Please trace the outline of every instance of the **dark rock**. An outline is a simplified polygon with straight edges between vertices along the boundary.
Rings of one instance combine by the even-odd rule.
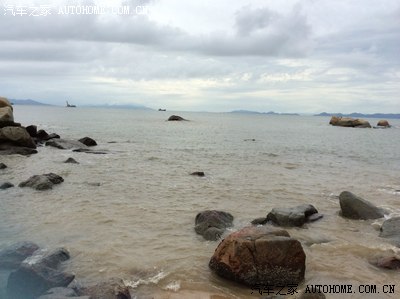
[[[390,269],[392,270],[396,270],[400,269],[400,259],[394,256],[387,256],[385,257],[381,257],[377,258],[372,261],[370,261],[370,263],[380,268]]]
[[[290,237],[287,231],[264,226],[251,226],[242,229],[229,235],[219,244],[212,257],[209,263],[210,268],[218,275],[225,278],[251,286],[260,285],[277,285],[299,284],[304,278],[305,270],[305,259],[306,257],[300,242]]]
[[[39,130],[38,130],[35,137],[41,140],[46,140],[44,141],[48,140],[49,135],[45,130],[41,129]]]
[[[27,180],[19,184],[19,187],[29,187],[33,188],[37,190],[43,190],[52,189],[53,185],[58,184],[59,184],[65,180],[62,177],[57,175],[53,173],[49,173],[47,174],[39,175],[35,175],[31,177]]]
[[[400,247],[400,216],[396,217],[395,217],[385,220],[382,225],[380,231],[381,231],[379,237],[390,239],[397,247]]]
[[[187,120],[181,117],[182,116],[173,115],[169,117],[168,120],[169,121],[182,121]]]
[[[202,171],[197,171],[190,174],[194,176],[204,177],[205,175],[206,174]]]
[[[50,252],[36,251],[34,255],[24,260],[19,268],[11,273],[8,279],[7,288],[8,299],[34,299],[48,290],[55,287],[65,287],[69,285],[75,276],[72,274],[62,272],[57,269],[63,261],[69,260],[69,252],[61,248]]]
[[[2,121],[4,122],[0,122],[0,129],[6,127],[21,127],[21,123],[17,123],[12,121]]]
[[[56,139],[60,139],[60,136],[59,135],[55,133],[52,133],[48,135],[47,140]]]
[[[214,241],[220,238],[227,228],[232,226],[234,217],[229,213],[221,211],[213,210],[207,210],[197,214],[195,220],[195,229],[196,233],[201,235],[207,240],[212,240]]]
[[[0,251],[0,269],[17,269],[20,265],[23,260],[32,255],[35,251],[39,249],[39,247],[37,244],[30,242],[19,242],[8,247]]]
[[[31,137],[36,137],[37,135],[37,126],[35,125],[31,125],[26,127],[26,131],[28,132]]]
[[[7,165],[3,163],[0,163],[0,169],[4,169],[7,168]]]
[[[74,289],[70,288],[61,287],[57,287],[49,290],[45,292],[42,296],[38,297],[38,299],[66,299],[70,298],[81,299],[95,299],[88,296],[79,296]]]
[[[9,182],[6,182],[0,185],[0,190],[3,190],[14,187],[14,186],[13,184]]]
[[[55,147],[59,149],[77,149],[86,148],[86,146],[82,143],[78,141],[74,140],[60,139],[51,139],[45,143],[46,146],[50,146]]]
[[[273,208],[267,216],[267,220],[272,222],[277,225],[287,227],[297,226],[299,227],[306,223],[311,215],[318,213],[318,212],[314,206],[310,204],[301,205],[291,208]]]
[[[91,146],[96,146],[97,144],[95,140],[89,137],[85,137],[80,139],[79,138],[79,142],[83,143],[85,145],[90,147]]]
[[[251,139],[244,139],[244,141],[255,141],[257,140],[253,138]]]
[[[66,163],[79,164],[79,162],[77,162],[74,158],[70,157],[68,159],[63,162]]]
[[[0,129],[0,142],[3,143],[9,143],[15,146],[19,146],[24,147],[35,149],[36,145],[34,141],[24,127],[5,127]]]
[[[251,224],[256,225],[265,225],[268,221],[267,217],[259,217],[261,218],[257,218],[251,221]]]
[[[21,155],[28,156],[32,154],[36,154],[37,152],[37,150],[32,148],[22,147],[16,146],[9,143],[1,143],[0,141],[0,155],[8,155],[17,154]]]
[[[80,148],[78,149],[74,149],[73,152],[80,152],[92,154],[108,154],[108,152],[104,151],[99,151],[93,150],[86,148]]]
[[[307,222],[314,222],[318,220],[323,218],[324,215],[319,213],[316,213],[311,215],[307,218]]]
[[[341,215],[346,218],[355,219],[361,219],[365,220],[370,219],[376,219],[384,217],[384,210],[375,206],[370,202],[363,199],[347,191],[343,191],[339,196],[340,205],[341,209]]]
[[[124,285],[123,281],[119,279],[112,279],[109,281],[100,283],[93,286],[85,287],[78,290],[78,295],[84,295],[88,296],[92,299],[132,299],[128,287]]]

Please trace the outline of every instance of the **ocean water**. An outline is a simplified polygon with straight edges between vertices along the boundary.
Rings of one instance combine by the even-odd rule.
[[[218,298],[261,298],[248,287],[229,282],[214,275],[208,268],[208,262],[219,242],[206,241],[194,232],[194,219],[197,213],[206,209],[224,210],[235,216],[234,225],[227,233],[249,225],[254,218],[265,216],[273,207],[289,207],[305,203],[313,204],[325,218],[302,228],[290,228],[287,232],[301,241],[307,257],[305,284],[353,284],[355,290],[361,284],[376,285],[379,291],[385,285],[400,282],[400,273],[376,268],[368,263],[369,259],[392,251],[399,256],[399,250],[380,237],[375,225],[384,221],[357,221],[344,219],[338,215],[339,208],[338,195],[346,189],[390,211],[392,216],[400,214],[400,120],[389,120],[393,128],[384,130],[331,127],[327,117],[298,116],[276,116],[214,113],[165,112],[117,109],[14,106],[15,120],[25,125],[34,124],[50,133],[55,132],[65,138],[77,139],[88,135],[98,142],[97,149],[109,151],[104,155],[79,153],[47,147],[38,147],[39,153],[30,157],[14,156],[0,156],[0,161],[9,166],[0,172],[0,182],[9,181],[16,185],[32,175],[53,172],[62,176],[65,181],[49,192],[17,187],[0,191],[0,249],[17,241],[31,240],[46,248],[67,247],[72,257],[65,267],[76,274],[78,283],[88,284],[114,277],[122,278],[139,295],[157,298]],[[327,295],[327,298],[399,298],[400,284],[394,294],[363,294]],[[166,122],[170,114],[179,114],[190,122]],[[189,175],[192,171],[204,171],[206,176],[202,178]],[[68,157],[74,157],[80,164],[63,164]],[[378,119],[370,119],[371,124],[375,125]]]

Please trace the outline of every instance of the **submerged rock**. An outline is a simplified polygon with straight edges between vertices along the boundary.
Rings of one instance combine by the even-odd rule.
[[[5,183],[0,184],[0,190],[3,190],[14,187],[14,186],[13,184],[9,182],[5,182]]]
[[[91,146],[96,146],[97,144],[95,140],[89,137],[85,137],[78,140],[78,141],[84,144],[85,145],[90,147]]]
[[[123,281],[119,279],[112,279],[108,281],[96,284],[97,285],[82,288],[77,291],[78,295],[84,295],[88,296],[93,299],[132,299],[128,287],[124,285]]]
[[[339,196],[340,205],[341,209],[341,215],[346,218],[355,219],[361,219],[365,220],[370,219],[376,219],[384,217],[384,210],[375,206],[370,202],[359,197],[348,191],[343,191]]]
[[[65,180],[60,176],[56,174],[52,173],[48,173],[48,174],[39,175],[35,175],[31,177],[27,180],[19,184],[19,187],[29,187],[33,188],[37,190],[43,190],[52,189],[53,185],[58,184],[59,184]]]
[[[400,269],[400,259],[394,256],[388,256],[384,257],[380,257],[370,261],[370,263],[380,268],[395,270],[396,270]]]
[[[173,115],[169,117],[168,120],[169,121],[182,121],[187,120],[181,117],[182,116]]]
[[[79,162],[77,162],[74,158],[70,157],[68,159],[64,161],[64,163],[79,164]]]
[[[258,227],[251,226],[242,229],[229,235],[217,247],[209,263],[209,267],[218,275],[225,278],[251,286],[260,285],[279,285],[298,284],[304,279],[305,269],[305,259],[306,257],[300,242],[290,237],[287,231],[264,226]]]
[[[60,264],[70,258],[68,251],[62,248],[50,252],[36,251],[34,255],[24,260],[19,268],[11,273],[8,279],[7,288],[7,294],[9,299],[34,299],[48,290],[55,287],[65,287],[76,277],[72,274],[66,273],[58,270]]]
[[[7,165],[3,163],[0,163],[0,169],[4,169],[7,168]]]
[[[206,174],[202,171],[197,171],[190,174],[194,176],[204,177],[205,175]]]
[[[16,146],[11,143],[4,143],[0,142],[0,155],[8,155],[17,154],[21,155],[28,156],[32,154],[36,154],[37,152],[37,150],[33,148],[24,147],[18,146]]]
[[[207,210],[197,214],[195,220],[195,229],[196,233],[202,235],[206,240],[210,240],[214,241],[220,238],[227,228],[232,226],[234,217],[229,213],[223,211],[211,210]]]
[[[399,217],[395,217],[385,220],[382,225],[380,231],[381,231],[379,237],[390,239],[397,247],[400,247],[400,215]]]
[[[12,245],[0,251],[0,269],[16,269],[20,266],[22,261],[33,254],[40,247],[36,244],[31,242],[19,242]]]
[[[108,152],[104,151],[94,150],[87,148],[77,148],[79,149],[74,149],[73,152],[80,152],[92,154],[108,154]]]
[[[308,222],[310,217],[318,213],[317,209],[313,205],[309,204],[300,205],[292,208],[273,208],[269,214],[267,215],[266,220],[271,222],[277,225],[287,227],[296,226],[301,227],[304,223]],[[313,218],[309,221],[314,221],[323,217],[319,213],[320,217],[316,219]]]
[[[84,144],[76,140],[58,139],[53,139],[46,142],[45,145],[48,146],[54,147],[60,149],[77,149],[88,148]]]

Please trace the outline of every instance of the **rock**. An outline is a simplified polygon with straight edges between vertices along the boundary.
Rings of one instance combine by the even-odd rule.
[[[309,220],[307,219],[312,215],[318,213],[318,212],[314,206],[310,204],[301,205],[291,208],[273,208],[267,216],[267,220],[272,222],[277,225],[282,226],[289,227],[296,226],[300,227]]]
[[[195,229],[196,233],[202,235],[206,240],[210,240],[214,241],[220,238],[227,228],[232,226],[234,217],[229,213],[221,211],[213,210],[207,210],[197,214],[195,220]]]
[[[384,210],[375,206],[370,202],[363,199],[347,191],[343,191],[339,196],[340,205],[341,209],[341,216],[352,219],[361,219],[365,220],[370,219],[376,219],[384,217]]]
[[[108,152],[104,151],[99,151],[93,150],[86,148],[80,148],[78,149],[74,149],[73,152],[82,152],[92,154],[108,154]]]
[[[53,139],[48,141],[44,144],[47,146],[50,146],[55,147],[59,149],[75,149],[88,148],[84,144],[80,142],[75,140],[59,139]]]
[[[36,140],[40,142],[47,141],[53,139],[60,139],[60,136],[58,134],[54,133],[48,134],[45,130],[41,129],[42,130],[37,131],[36,138]]]
[[[379,236],[383,238],[387,238],[391,240],[397,247],[400,247],[400,216],[396,217],[395,217],[385,220],[382,225],[380,230],[380,234]]]
[[[31,137],[37,137],[37,126],[35,125],[30,125],[26,127],[26,130]]]
[[[57,287],[48,290],[41,296],[37,298],[40,299],[66,299],[70,298],[81,299],[94,299],[87,296],[79,296],[74,289],[70,288],[62,287]]]
[[[88,296],[92,299],[132,299],[128,287],[124,285],[123,281],[119,279],[111,279],[110,281],[99,283],[93,286],[85,287],[78,290],[78,295],[84,295]]]
[[[372,261],[370,261],[370,263],[380,268],[390,269],[392,270],[396,270],[400,269],[400,259],[394,256],[387,256],[385,257],[381,257],[377,258]]]
[[[209,263],[209,267],[218,275],[225,278],[251,286],[260,285],[279,285],[298,284],[304,279],[305,269],[305,259],[306,257],[300,242],[290,237],[287,231],[264,226],[251,226],[242,229],[229,235],[219,244],[212,257]]]
[[[267,217],[261,217],[257,218],[251,221],[251,224],[254,225],[265,225],[268,221]]]
[[[8,142],[2,143],[1,141],[0,144],[0,155],[8,155],[17,154],[26,156],[37,153],[37,150],[32,148],[22,147],[16,146]]]
[[[21,127],[5,127],[0,129],[0,141],[7,142],[9,142],[17,146],[19,146],[36,149],[36,145],[34,141],[30,135],[28,133],[25,128]]]
[[[7,106],[5,107],[0,107],[0,122],[14,122],[14,119],[12,107],[7,107]]]
[[[56,174],[52,173],[48,173],[48,174],[39,175],[35,175],[31,177],[27,180],[19,184],[19,187],[29,187],[33,188],[37,190],[45,190],[52,189],[53,185],[58,184],[59,184],[64,181],[64,179]]]
[[[31,242],[19,242],[8,247],[0,251],[0,269],[16,269],[20,266],[22,261],[33,254],[40,247],[36,244]]]
[[[202,171],[197,171],[190,174],[194,176],[204,177],[205,175],[206,174]]]
[[[7,165],[3,163],[0,163],[0,169],[4,169],[7,168]]]
[[[95,140],[89,137],[85,137],[80,139],[79,138],[79,142],[83,143],[85,145],[90,147],[91,146],[96,146],[97,144]]]
[[[368,121],[361,119],[356,119],[348,117],[342,117],[332,116],[330,121],[329,123],[334,126],[350,127],[365,128],[371,128],[371,126]]]
[[[0,108],[5,107],[11,107],[12,109],[12,106],[8,99],[4,97],[0,97]]]
[[[390,127],[390,125],[388,121],[386,120],[380,120],[379,122],[378,120],[377,126],[386,127]]]
[[[48,290],[55,287],[67,287],[75,277],[73,274],[65,273],[59,270],[58,269],[61,263],[69,259],[69,253],[65,249],[61,248],[49,252],[45,252],[40,250],[36,251],[34,255],[24,260],[19,268],[11,273],[8,279],[7,288],[8,299],[34,299]]]
[[[79,162],[77,162],[74,158],[70,157],[68,159],[63,162],[66,163],[79,164]]]
[[[169,117],[168,120],[169,121],[182,121],[187,120],[181,117],[182,116],[173,115]]]
[[[14,187],[14,186],[13,184],[9,182],[5,182],[5,183],[0,184],[0,190],[3,190]]]

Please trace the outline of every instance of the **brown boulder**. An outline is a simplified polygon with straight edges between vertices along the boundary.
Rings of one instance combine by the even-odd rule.
[[[9,102],[7,98],[3,97],[0,97],[0,108],[5,107],[11,107],[11,111],[12,110],[12,106],[10,102]]]
[[[209,267],[219,276],[251,286],[259,284],[266,285],[282,285],[295,284],[300,282],[304,279],[305,269],[305,254],[299,241],[291,238],[287,231],[264,226],[260,227],[251,226],[242,229],[231,234],[221,242],[215,251],[209,263]]]
[[[14,127],[8,126],[10,127],[5,127],[0,129],[0,141],[6,142],[10,142],[18,146],[26,147],[31,148],[36,148],[36,145],[34,141],[24,127]]]
[[[380,120],[379,122],[378,120],[377,126],[388,127],[390,127],[390,125],[388,121],[386,120]]]
[[[365,128],[371,128],[371,126],[369,122],[365,120],[361,119],[356,119],[348,117],[342,117],[332,116],[330,121],[329,123],[334,126],[350,127]]]
[[[5,106],[7,107],[0,107],[0,122],[14,122],[13,112],[12,107]]]

